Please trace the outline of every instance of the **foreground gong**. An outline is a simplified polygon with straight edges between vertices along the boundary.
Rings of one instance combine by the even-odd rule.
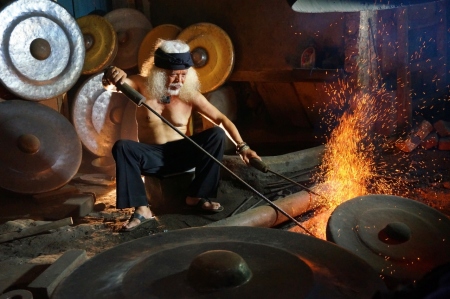
[[[52,1],[44,0],[20,0],[13,1],[0,12],[0,79],[11,92],[24,99],[39,101],[55,97],[69,90],[76,82],[82,71],[85,54],[85,49],[82,35],[77,23],[73,18],[63,7]]]
[[[216,25],[209,23],[198,23],[185,28],[176,38],[186,42],[190,47],[191,53],[195,68],[199,77],[201,85],[201,92],[204,93],[214,90],[223,84],[230,75],[234,65],[234,50],[231,40],[224,30]]]
[[[436,210],[414,200],[388,195],[368,195],[354,198],[340,205],[334,210],[329,219],[327,226],[327,239],[349,250],[365,260],[392,286],[403,283],[411,283],[418,280],[431,269],[450,261],[450,221],[447,217]]]
[[[98,156],[103,157],[112,156],[111,149],[115,142],[121,138],[136,140],[137,132],[137,128],[134,114],[136,105],[132,102],[123,94],[105,90],[102,83],[103,72],[89,77],[79,89],[76,94],[72,109],[72,121],[77,132],[83,144],[89,151]],[[123,122],[127,123],[127,130],[122,130],[121,126]]]
[[[118,42],[116,33],[112,25],[103,17],[96,15],[88,15],[77,19],[77,22],[80,28],[84,38],[86,53],[82,74],[93,74],[98,72],[110,65],[117,55],[118,47]]]
[[[157,43],[158,39],[171,40],[175,39],[181,31],[181,28],[175,25],[169,24],[164,24],[158,26],[154,28],[149,32],[147,34],[143,40],[139,48],[138,57],[138,67],[142,72],[142,66],[146,60],[150,59],[151,63],[153,62],[153,57],[155,49],[155,44]]]
[[[385,285],[372,268],[361,259],[334,244],[305,235],[265,228],[243,227],[206,227],[185,229],[149,236],[122,244],[97,255],[79,267],[59,285],[53,294],[52,299],[67,298],[226,298],[370,298],[378,291],[385,289]]]
[[[136,66],[138,61],[138,53],[140,45],[147,34],[152,28],[152,26],[150,22],[144,14],[138,10],[129,8],[119,8],[121,9],[116,9],[106,14],[104,18],[111,23],[118,37],[119,46],[117,54],[113,62],[114,65],[124,69],[129,69]]]
[[[80,141],[71,123],[62,115],[56,111],[39,103],[20,100],[9,100],[0,102],[0,165],[0,187],[15,192],[25,194],[36,194],[58,189],[71,180],[78,170],[81,163],[82,150]]]

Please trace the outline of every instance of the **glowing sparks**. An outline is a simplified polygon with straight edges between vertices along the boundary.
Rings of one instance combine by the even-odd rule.
[[[340,81],[340,88],[328,91],[332,96],[334,111],[338,108],[344,111],[341,116],[331,115],[326,118],[330,123],[337,123],[330,135],[320,169],[314,180],[318,183],[317,192],[327,197],[328,201],[322,204],[329,208],[333,208],[345,201],[356,197],[372,193],[383,194],[392,194],[392,185],[378,175],[383,165],[375,163],[382,149],[378,146],[381,136],[374,131],[374,126],[379,122],[384,126],[388,125],[386,118],[391,112],[383,108],[390,105],[380,105],[386,98],[382,89],[376,92],[355,92]]]

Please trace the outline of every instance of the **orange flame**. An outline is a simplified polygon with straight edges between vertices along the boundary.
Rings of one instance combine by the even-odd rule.
[[[385,126],[390,126],[388,117],[393,114],[388,105],[381,105],[381,103],[390,100],[383,88],[375,92],[367,92],[361,91],[355,92],[347,87],[343,82],[339,82],[339,91],[331,86],[329,94],[332,95],[332,102],[329,106],[335,109],[327,109],[328,116],[324,118],[331,127],[333,122],[338,124],[331,131],[330,136],[325,146],[325,152],[319,170],[314,177],[314,181],[317,183],[315,191],[328,199],[320,203],[328,211],[326,216],[319,218],[318,223],[313,224],[318,237],[325,239],[325,223],[334,208],[346,201],[355,197],[370,194],[393,194],[400,181],[394,182],[385,178],[382,174],[386,172],[384,165],[376,160],[383,150],[380,144],[387,145],[382,139],[387,137],[376,132],[374,125],[381,122]],[[336,111],[336,106],[339,111],[345,111],[339,116],[331,110]]]

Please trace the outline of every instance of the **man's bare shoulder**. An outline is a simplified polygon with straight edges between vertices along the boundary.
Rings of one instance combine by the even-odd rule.
[[[127,79],[132,82],[133,87],[141,91],[143,90],[147,83],[147,78],[139,74],[135,74],[128,76]]]
[[[194,106],[200,105],[204,105],[205,103],[205,101],[209,103],[208,101],[203,94],[198,91],[192,91],[189,96],[188,101],[189,102]]]

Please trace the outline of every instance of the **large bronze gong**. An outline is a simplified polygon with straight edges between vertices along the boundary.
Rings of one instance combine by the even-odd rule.
[[[429,271],[438,266],[450,261],[450,220],[442,213],[422,203],[406,198],[389,195],[367,195],[352,199],[338,206],[330,216],[327,226],[327,239],[349,250],[365,260],[384,278],[387,283],[393,287],[399,284],[412,283],[418,280]]]
[[[175,39],[181,31],[181,28],[175,25],[169,24],[164,24],[158,26],[154,28],[149,32],[147,34],[141,43],[138,54],[138,67],[142,72],[142,66],[146,60],[150,59],[150,63],[154,62],[153,61],[153,57],[156,43],[157,43],[158,39],[171,40]]]
[[[77,22],[83,34],[86,52],[83,68],[83,74],[93,74],[98,72],[110,65],[117,55],[118,47],[118,39],[113,27],[105,18],[97,15],[87,15],[77,19]]]
[[[141,43],[148,32],[152,29],[152,25],[146,16],[138,10],[130,8],[119,8],[107,13],[104,17],[107,21],[111,23],[115,30],[118,38],[119,46],[117,54],[113,62],[114,65],[124,69],[129,69],[135,67],[138,62],[138,53]]]
[[[101,81],[104,73],[99,73],[88,78],[82,85],[77,92],[72,107],[72,121],[77,132],[83,144],[89,151],[98,156],[103,157],[112,156],[111,149],[117,139],[124,138],[133,140],[137,140],[137,127],[135,117],[135,104],[122,94],[105,90]],[[122,123],[125,123],[126,130],[122,129]]]
[[[0,188],[23,194],[36,194],[58,189],[71,180],[78,170],[81,163],[82,149],[80,141],[72,125],[63,115],[48,107],[39,103],[21,100],[8,100],[0,103]]]
[[[85,54],[83,36],[76,21],[64,8],[53,1],[43,0],[17,0],[12,2],[3,8],[0,14],[0,79],[9,90],[21,98],[36,101],[53,98],[69,90],[76,82],[82,71]]]
[[[73,298],[107,298],[111,299],[126,298],[301,298],[371,298],[378,290],[385,290],[385,285],[372,268],[360,258],[329,242],[300,234],[265,228],[243,227],[210,227],[208,228],[192,228],[162,233],[142,238],[122,244],[97,255],[79,267],[59,285],[53,294],[52,299]]]
[[[186,42],[190,47],[191,53],[195,68],[198,74],[200,80],[202,93],[206,93],[216,89],[224,83],[231,73],[234,66],[234,49],[231,40],[225,31],[216,25],[209,23],[198,23],[185,28],[176,38]]]

